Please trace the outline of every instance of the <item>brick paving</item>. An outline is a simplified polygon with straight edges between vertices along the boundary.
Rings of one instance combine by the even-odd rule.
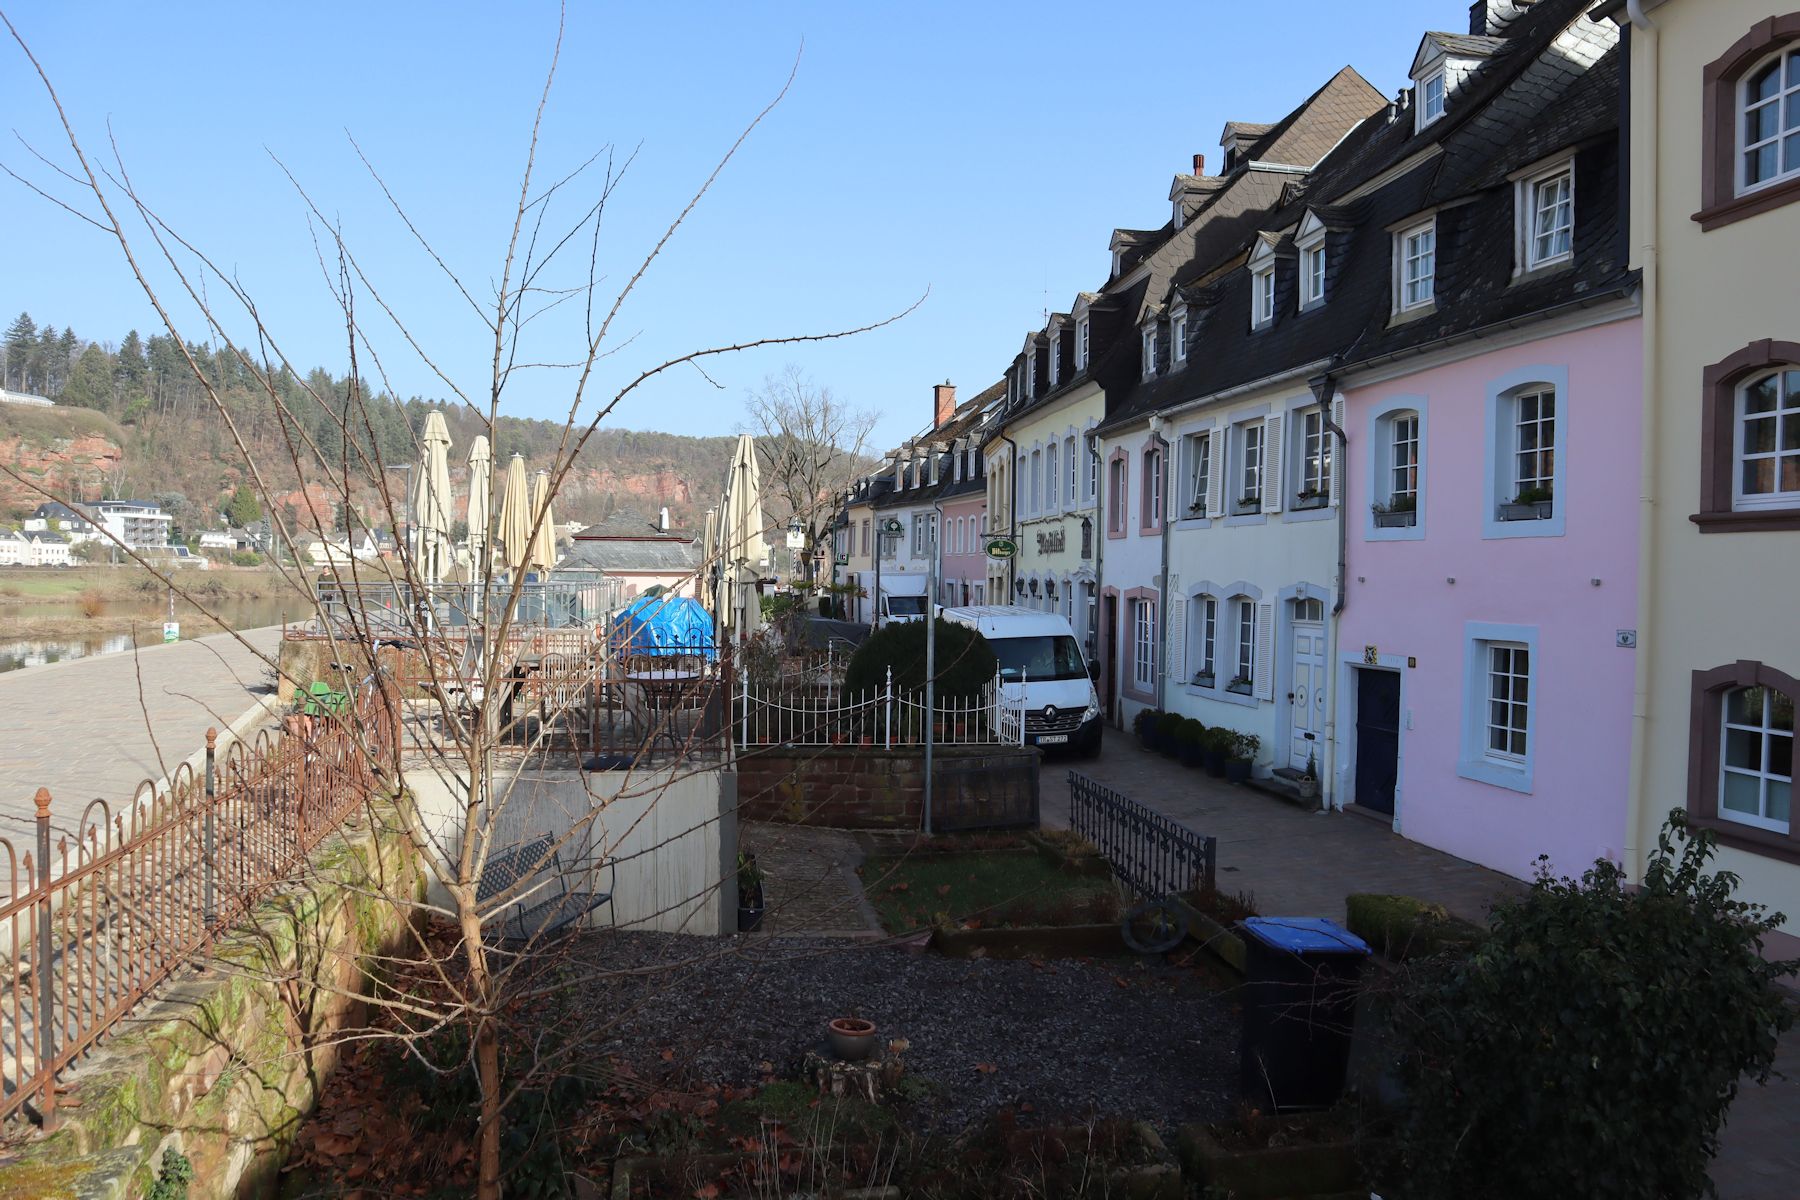
[[[162,776],[203,746],[208,726],[224,730],[266,696],[267,670],[257,656],[228,634],[216,634],[177,643],[0,673],[0,730],[5,730],[0,759],[0,835],[18,844],[35,829],[33,797],[39,786],[51,790],[53,828],[71,832],[89,801],[103,797],[116,813],[141,781]],[[255,650],[274,656],[280,637],[279,627],[253,631],[243,635]]]
[[[875,938],[882,935],[877,919],[863,895],[856,869],[867,853],[868,836],[851,831],[810,828],[746,821],[740,827],[741,848],[755,854],[764,876],[765,917],[761,933],[777,936]]]

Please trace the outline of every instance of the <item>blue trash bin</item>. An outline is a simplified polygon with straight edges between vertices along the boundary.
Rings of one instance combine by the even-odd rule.
[[[1250,917],[1241,923],[1247,950],[1241,1050],[1241,1084],[1246,1100],[1268,1113],[1330,1108],[1342,1095],[1351,1046],[1358,980],[1370,949],[1364,941],[1333,921],[1321,918]]]

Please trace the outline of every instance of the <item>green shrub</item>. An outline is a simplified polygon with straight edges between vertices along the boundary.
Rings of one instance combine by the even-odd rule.
[[[1553,878],[1541,859],[1539,878],[1526,897],[1496,908],[1488,938],[1468,959],[1438,959],[1406,973],[1393,1020],[1406,1098],[1397,1116],[1391,1195],[1418,1200],[1578,1196],[1588,1200],[1697,1197],[1708,1193],[1707,1164],[1717,1150],[1720,1125],[1744,1075],[1766,1080],[1780,1035],[1794,1023],[1792,1008],[1771,985],[1800,963],[1765,961],[1758,952],[1764,935],[1784,918],[1732,897],[1738,881],[1730,872],[1706,872],[1713,850],[1710,832],[1691,832],[1678,809],[1664,826],[1640,887],[1629,891],[1622,868],[1600,860],[1578,880]]]
[[[854,653],[846,669],[845,687],[850,693],[880,689],[885,685],[888,669],[892,668],[894,685],[899,689],[921,689],[925,681],[926,624],[922,621],[888,624],[871,634]],[[937,695],[945,697],[973,697],[995,678],[998,662],[983,636],[972,629],[937,618],[936,623],[935,667]]]
[[[1203,746],[1207,728],[1198,719],[1184,718],[1179,723],[1177,738],[1179,744],[1183,749],[1192,748],[1196,750]]]
[[[1157,747],[1166,753],[1173,751],[1184,719],[1180,714],[1172,712],[1163,712],[1158,715],[1156,726]]]
[[[1368,943],[1376,953],[1395,960],[1426,957],[1449,950],[1469,950],[1479,943],[1485,932],[1481,927],[1452,915],[1442,906],[1405,895],[1351,894],[1347,899],[1347,927]]]
[[[1232,730],[1222,727],[1213,727],[1207,730],[1205,748],[1207,753],[1228,757],[1234,752],[1238,735]]]
[[[1153,737],[1156,729],[1156,723],[1162,714],[1160,710],[1152,708],[1146,708],[1140,710],[1133,719],[1133,725],[1134,731],[1139,738],[1146,741]]]

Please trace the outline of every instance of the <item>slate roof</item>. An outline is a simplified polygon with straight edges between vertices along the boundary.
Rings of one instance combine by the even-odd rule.
[[[958,495],[985,488],[985,480],[978,476],[973,486],[963,486],[971,481],[956,481],[951,449],[935,452],[938,462],[938,483],[898,490],[892,487],[893,468],[891,463],[870,482],[885,481],[886,487],[873,494],[872,501],[875,508],[908,507],[953,494]],[[1006,388],[1005,381],[1001,380],[959,405],[943,425],[921,433],[914,441],[932,445],[947,443],[975,434],[995,401],[1004,396]],[[912,455],[904,455],[909,462]]]
[[[1350,66],[1342,69],[1258,141],[1247,157],[1266,162],[1312,167],[1325,157],[1347,132],[1372,113],[1381,110],[1387,98]]]
[[[1486,58],[1502,50],[1510,44],[1508,39],[1504,37],[1438,32],[1427,32],[1423,39],[1446,55],[1461,58]]]
[[[60,502],[50,501],[39,504],[32,514],[34,519],[67,521],[72,522],[86,522],[87,518],[82,514]]]
[[[1636,281],[1627,268],[1619,186],[1618,103],[1620,52],[1616,46],[1584,73],[1570,68],[1567,42],[1597,32],[1597,25],[1563,33],[1582,13],[1582,0],[1544,0],[1505,28],[1517,51],[1492,57],[1462,84],[1447,115],[1416,134],[1404,109],[1365,123],[1348,136],[1276,213],[1233,245],[1195,254],[1175,271],[1172,283],[1190,306],[1190,337],[1200,349],[1178,370],[1109,391],[1106,430],[1132,423],[1146,414],[1286,373],[1365,362],[1478,328],[1625,291]],[[1572,266],[1515,284],[1511,172],[1568,147],[1575,147],[1575,254]],[[1297,313],[1297,264],[1277,258],[1275,322],[1259,331],[1250,329],[1249,273],[1242,268],[1257,232],[1289,232],[1312,205],[1328,225],[1326,303]],[[1439,205],[1436,289],[1445,302],[1432,315],[1391,325],[1391,225]],[[1367,185],[1396,168],[1399,173],[1372,190]]]
[[[591,537],[586,531],[571,540],[570,548],[558,565],[559,569],[596,569],[608,574],[653,572],[658,573],[687,573],[698,569],[701,564],[701,549],[696,540],[682,536]]]

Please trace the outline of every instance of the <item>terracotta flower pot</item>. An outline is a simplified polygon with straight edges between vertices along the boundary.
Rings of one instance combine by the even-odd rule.
[[[827,1041],[833,1053],[842,1061],[858,1061],[869,1056],[876,1047],[876,1026],[871,1022],[858,1018],[847,1017],[834,1019],[828,1024]]]

